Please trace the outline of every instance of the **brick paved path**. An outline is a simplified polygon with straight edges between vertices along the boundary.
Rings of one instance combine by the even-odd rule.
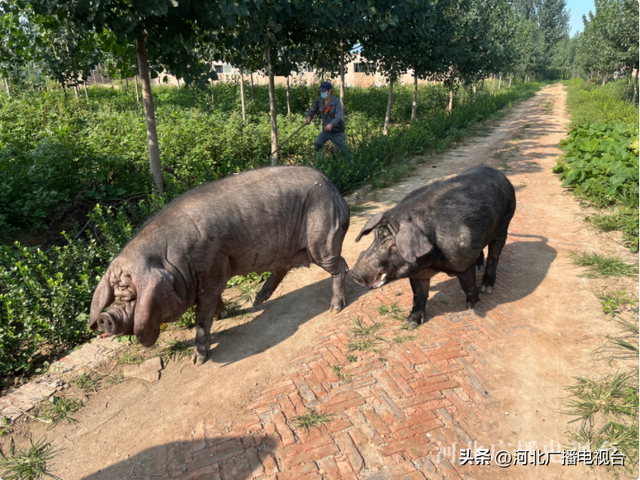
[[[509,174],[517,188],[519,205],[500,262],[494,294],[482,296],[482,301],[474,311],[462,310],[465,298],[457,279],[440,274],[433,278],[428,310],[435,317],[425,325],[409,333],[400,328],[402,320],[381,314],[378,307],[398,305],[405,314],[412,308],[409,281],[399,281],[369,293],[347,307],[310,349],[305,349],[275,381],[271,383],[247,409],[245,420],[219,431],[205,420],[180,441],[154,448],[144,473],[133,464],[130,477],[186,480],[272,478],[279,480],[341,479],[510,478],[525,476],[532,478],[588,477],[586,470],[545,470],[553,476],[543,476],[541,471],[504,470],[494,466],[460,466],[459,449],[481,447],[514,450],[516,445],[501,445],[506,433],[516,433],[503,401],[494,396],[495,385],[504,380],[503,373],[515,370],[504,366],[505,349],[525,345],[533,329],[530,305],[523,307],[519,301],[529,296],[544,280],[556,257],[556,250],[547,246],[547,237],[530,238],[543,232],[544,207],[533,207],[530,203],[545,182],[561,193],[558,181],[549,171],[557,151],[555,146],[564,133],[558,127],[552,137],[541,140],[552,153],[534,153],[545,161],[522,163]],[[557,249],[570,248],[588,240],[574,228],[564,227],[553,234]],[[308,413],[310,409],[330,415],[330,422],[308,430],[295,426],[294,418]],[[545,263],[532,287],[523,287],[523,278],[533,275],[531,263]],[[380,325],[374,336],[357,336],[356,321],[365,327]],[[355,350],[353,345],[364,338],[374,342],[370,350]],[[572,342],[592,338],[578,331]],[[529,364],[532,370],[549,359],[541,358]],[[89,478],[109,478],[107,470]],[[548,335],[551,342],[559,334],[556,329]],[[576,345],[561,346],[577,353]],[[562,201],[568,204],[574,201],[565,196]]]

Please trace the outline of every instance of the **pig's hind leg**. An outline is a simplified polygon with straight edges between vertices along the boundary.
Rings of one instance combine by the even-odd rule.
[[[457,275],[462,288],[466,295],[466,305],[467,309],[472,309],[480,301],[478,288],[476,284],[476,276],[475,272],[476,265],[472,264],[467,270]]]
[[[490,294],[491,293],[496,280],[496,272],[501,252],[506,242],[508,233],[508,229],[510,217],[502,226],[498,235],[489,245],[487,260],[481,287],[481,292]]]
[[[430,286],[430,278],[423,280],[414,279],[410,278],[410,282],[413,294],[413,307],[410,314],[405,321],[403,325],[410,329],[413,329],[424,323],[432,318],[426,311],[426,304],[428,299]]]
[[[192,358],[193,363],[197,365],[203,364],[207,359],[211,343],[211,329],[213,321],[219,318],[223,308],[223,303],[221,295],[226,285],[226,281],[222,281],[208,290],[203,291],[201,295],[197,298],[196,309],[196,334],[194,352]]]
[[[266,281],[260,291],[256,296],[253,306],[258,306],[268,300],[282,281],[288,272],[285,268],[284,270],[277,270],[271,274],[271,275]]]

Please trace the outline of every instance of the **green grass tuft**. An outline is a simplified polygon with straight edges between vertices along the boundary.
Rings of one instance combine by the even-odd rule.
[[[45,443],[44,438],[34,444],[32,439],[30,439],[30,448],[23,450],[16,450],[13,438],[10,440],[9,451],[5,454],[0,448],[0,468],[3,472],[3,480],[38,480],[46,477],[58,480],[62,480],[49,472],[47,463],[60,453],[60,450],[54,450],[50,443]]]
[[[591,278],[596,277],[606,278],[611,277],[620,277],[625,276],[633,278],[638,276],[638,263],[634,264],[628,264],[618,257],[612,257],[599,254],[595,252],[590,253],[584,252],[581,254],[572,253],[574,264],[585,267],[589,267],[588,273],[583,276]]]
[[[381,305],[377,307],[378,312],[380,315],[384,315],[392,318],[396,320],[403,320],[406,315],[403,311],[398,305],[395,301],[390,305]]]
[[[57,425],[60,421],[65,420],[70,423],[77,423],[77,421],[69,415],[76,412],[81,408],[83,402],[80,400],[72,400],[60,397],[52,397],[52,401],[42,403],[43,417],[51,423],[47,430],[52,428]]]
[[[318,412],[316,410],[309,408],[308,410],[308,414],[294,417],[292,420],[297,428],[304,428],[307,432],[311,428],[315,426],[319,426],[330,422],[331,418],[334,414],[329,414]]]

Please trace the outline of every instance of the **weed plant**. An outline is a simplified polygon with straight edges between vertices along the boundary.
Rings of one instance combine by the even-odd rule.
[[[571,187],[576,195],[590,202],[597,208],[606,209],[602,212],[586,218],[603,231],[620,230],[624,240],[633,253],[638,252],[638,225],[639,168],[638,157],[638,108],[626,103],[623,88],[614,91],[611,85],[598,87],[580,80],[567,81],[569,91],[568,104],[572,118],[572,128],[567,139],[559,143],[563,153],[554,169],[564,181],[563,186]]]
[[[11,438],[7,454],[0,449],[0,468],[3,472],[2,478],[6,480],[38,480],[46,478],[51,478],[57,480],[62,480],[50,472],[47,464],[61,452],[54,449],[50,443],[45,443],[44,439],[39,440],[34,444],[30,439],[30,447],[25,450],[20,450],[16,449],[13,438]]]

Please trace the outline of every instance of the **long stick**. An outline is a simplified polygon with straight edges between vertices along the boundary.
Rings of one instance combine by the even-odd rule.
[[[308,124],[305,123],[301,126],[291,135],[279,146],[278,147],[275,151],[270,154],[273,155],[278,151],[294,136],[303,128]]]

